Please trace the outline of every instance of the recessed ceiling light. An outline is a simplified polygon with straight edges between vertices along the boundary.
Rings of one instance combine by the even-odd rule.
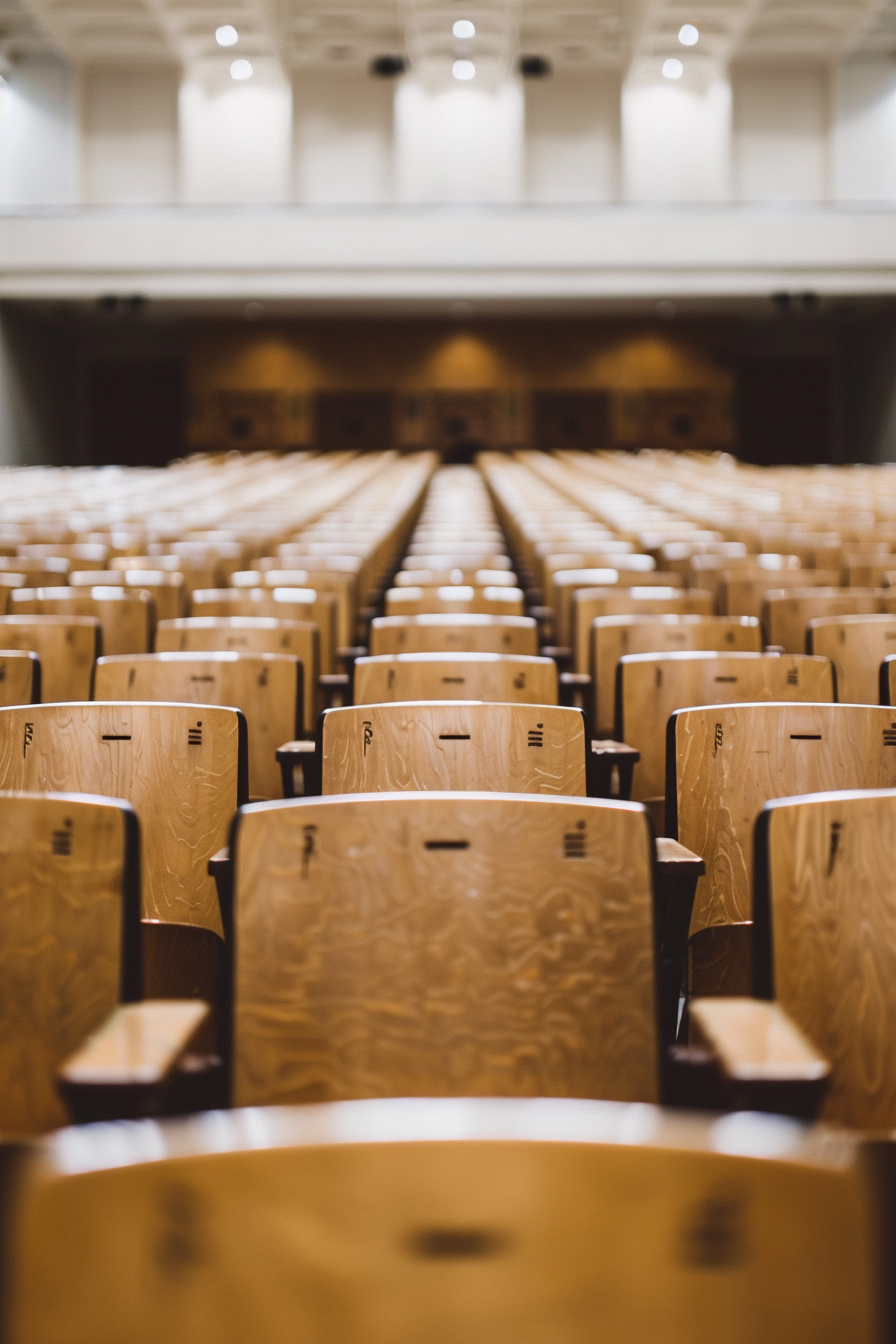
[[[677,80],[683,75],[684,69],[682,62],[676,58],[668,58],[663,64],[662,69],[662,73],[665,78],[672,80]]]
[[[253,68],[251,63],[245,59],[238,59],[233,61],[230,67],[231,78],[237,81],[244,81],[250,79],[253,73]]]
[[[218,27],[215,32],[215,36],[217,44],[223,47],[228,47],[234,45],[238,42],[238,33],[234,26],[230,24],[225,24]]]
[[[680,29],[678,35],[678,39],[681,44],[687,46],[693,46],[698,43],[700,35],[697,27],[689,23],[685,23]]]
[[[452,32],[455,38],[464,39],[474,38],[476,31],[474,23],[468,20],[461,19],[453,23]]]
[[[455,79],[463,81],[467,81],[472,80],[475,76],[475,66],[472,61],[460,59],[453,63],[453,74]]]

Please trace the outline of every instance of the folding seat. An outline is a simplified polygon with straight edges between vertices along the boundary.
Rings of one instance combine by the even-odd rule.
[[[809,621],[819,617],[869,614],[883,612],[886,608],[885,590],[849,588],[817,588],[770,590],[764,594],[761,617],[767,643],[782,648],[789,653],[804,653],[807,647],[807,632]]]
[[[208,652],[202,655],[185,651],[100,658],[95,671],[94,698],[107,701],[156,701],[235,706],[245,717],[248,735],[248,788],[254,798],[280,797],[280,772],[274,753],[284,741],[296,738],[304,728],[302,663],[295,656],[281,653]]]
[[[496,585],[478,588],[471,585],[450,584],[436,587],[401,586],[389,589],[385,595],[385,616],[404,616],[443,612],[472,613],[512,616],[525,616],[525,598],[520,588]]]
[[[704,859],[707,871],[698,884],[691,933],[719,925],[739,924],[751,919],[752,836],[755,820],[766,801],[824,790],[896,788],[896,732],[893,711],[886,707],[834,704],[721,704],[680,710],[670,717],[667,733],[667,770],[665,820],[667,833]]]
[[[712,615],[714,608],[712,594],[703,590],[663,587],[647,587],[637,586],[630,588],[603,587],[578,589],[573,595],[571,611],[571,634],[574,671],[579,674],[587,674],[591,671],[593,623],[597,618],[613,615],[632,616],[665,615]]]
[[[717,603],[720,614],[761,616],[763,601],[766,593],[773,590],[816,587],[835,588],[839,585],[842,577],[840,569],[815,570],[797,569],[770,572],[764,569],[739,568],[723,570],[719,577]]]
[[[106,568],[109,555],[109,548],[103,545],[76,543],[45,542],[24,544],[17,546],[16,557],[30,560],[63,559],[67,560],[72,568],[102,570]]]
[[[223,928],[214,882],[207,872],[209,859],[225,844],[234,809],[247,798],[247,754],[245,721],[238,710],[204,705],[93,702],[38,705],[0,709],[0,790],[65,790],[126,799],[137,810],[142,832],[142,889],[144,918],[195,926],[221,935]]]
[[[719,653],[708,651],[632,654],[623,656],[617,667],[615,737],[636,749],[641,757],[634,771],[633,796],[640,800],[659,800],[664,796],[666,775],[666,726],[673,712],[691,706],[738,702],[789,701],[831,703],[836,699],[833,666],[827,658],[750,652]]]
[[[656,588],[662,594],[684,587],[683,581],[678,574],[665,574],[657,570],[643,571],[608,568],[598,569],[561,570],[554,573],[545,592],[545,602],[553,611],[554,640],[557,645],[569,646],[573,640],[576,617],[576,600],[578,592],[602,589],[635,590],[639,592]]]
[[[328,674],[335,671],[336,639],[336,599],[333,593],[316,591],[310,588],[270,588],[197,590],[192,597],[192,612],[194,616],[265,616],[283,619],[312,621],[317,625],[319,633],[319,654],[321,673]]]
[[[613,732],[616,671],[620,659],[626,654],[707,650],[719,652],[762,652],[761,630],[757,618],[683,614],[640,616],[613,615],[595,618],[592,624],[592,648],[590,670],[593,685],[592,718],[598,736],[608,736]]]
[[[888,699],[881,696],[880,678],[882,665],[886,658],[896,650],[896,614],[865,614],[817,617],[808,621],[806,641],[807,652],[829,658],[835,667],[838,701],[844,703],[889,703]]]
[[[456,584],[482,588],[488,586],[518,587],[517,577],[512,571],[497,569],[467,569],[457,567],[445,569],[403,569],[396,572],[393,579],[394,587],[437,587]]]
[[[279,653],[293,655],[301,661],[303,670],[303,724],[313,724],[317,710],[317,689],[319,674],[319,637],[317,625],[311,621],[284,620],[268,616],[201,616],[159,622],[156,631],[155,652],[197,652]]]
[[[39,657],[31,651],[12,651],[0,647],[0,706],[23,705],[39,703],[41,699],[41,665]],[[2,645],[2,633],[0,633],[0,645]]]
[[[556,705],[558,701],[558,677],[556,663],[552,658],[486,653],[415,653],[358,658],[354,665],[354,705],[419,700],[472,700],[514,703]]]
[[[126,572],[133,570],[161,571],[180,575],[183,581],[185,593],[190,597],[195,590],[213,588],[222,580],[218,566],[209,558],[193,558],[174,555],[160,554],[110,558],[110,569]]]
[[[38,656],[41,667],[41,700],[45,702],[90,699],[94,664],[99,652],[100,626],[96,617],[32,616],[16,615],[0,617],[0,649],[30,651]]]
[[[125,1339],[147,1344],[362,1341],[367,1344],[506,1344],[580,1344],[597,1339],[629,1344],[712,1344],[732,1340],[787,1344],[879,1344],[886,1315],[886,1163],[890,1147],[758,1115],[687,1117],[647,1106],[576,1100],[410,1098],[288,1108],[258,1108],[184,1120],[67,1130],[8,1156],[5,1208],[14,1256],[4,1258],[13,1344],[118,1344]]]
[[[13,573],[26,575],[26,583],[21,586],[61,585],[66,583],[71,567],[70,561],[60,557],[52,558],[32,558],[0,556],[0,573]]]
[[[358,574],[337,569],[315,568],[284,568],[279,561],[277,569],[263,569],[261,561],[257,569],[236,572],[231,577],[231,586],[241,588],[308,588],[316,591],[333,594],[336,607],[336,648],[351,648],[356,644],[359,610]]]
[[[532,618],[521,616],[495,616],[472,613],[437,613],[412,616],[377,617],[371,621],[369,652],[373,655],[427,652],[485,652],[536,656],[539,651],[537,622]]]
[[[73,570],[69,577],[70,585],[74,588],[100,586],[118,586],[128,589],[139,589],[149,593],[153,601],[155,619],[176,619],[184,615],[187,597],[187,592],[182,573],[148,568],[144,569],[128,568],[100,572]]]
[[[150,594],[141,589],[131,590],[116,586],[64,587],[17,589],[10,597],[9,615],[94,616],[99,622],[102,633],[102,647],[105,654],[148,652],[151,645],[154,610]]]
[[[817,793],[768,802],[758,816],[755,833],[752,969],[753,990],[759,997],[776,999],[831,1064],[831,1081],[823,1114],[832,1121],[852,1128],[886,1131],[896,1126],[896,893],[892,879],[896,861],[896,789]]]

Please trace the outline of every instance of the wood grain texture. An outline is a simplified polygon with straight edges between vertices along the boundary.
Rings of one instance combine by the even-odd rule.
[[[761,616],[763,600],[766,592],[791,587],[837,587],[842,575],[839,569],[815,570],[798,569],[794,570],[773,571],[757,568],[754,572],[747,569],[725,570],[720,577],[718,596],[719,611],[723,614]]]
[[[102,634],[102,649],[105,654],[140,653],[149,651],[153,618],[153,605],[149,594],[139,590],[133,591],[111,586],[101,586],[94,588],[42,588],[17,590],[10,597],[9,615],[94,616],[99,622]]]
[[[705,650],[723,652],[762,652],[761,630],[757,618],[684,614],[650,616],[607,616],[596,618],[592,623],[591,672],[595,697],[593,719],[596,730],[611,733],[614,720],[616,668],[620,658],[628,654]]]
[[[0,706],[29,704],[39,700],[40,668],[40,660],[35,653],[28,651],[18,651],[7,650],[2,647],[2,632],[0,632]]]
[[[753,826],[760,810],[768,800],[823,790],[896,787],[896,716],[891,708],[848,705],[740,704],[681,710],[675,717],[675,761],[679,840],[704,858],[708,870],[698,883],[691,931],[711,925],[751,919],[752,849]]]
[[[873,1252],[858,1143],[793,1126],[787,1151],[766,1159],[720,1152],[718,1121],[600,1102],[412,1099],[223,1113],[152,1125],[155,1161],[146,1160],[147,1125],[117,1126],[115,1166],[109,1162],[108,1133],[93,1127],[51,1139],[26,1171],[16,1212],[18,1267],[12,1304],[15,1344],[167,1344],[189,1338],[193,1344],[359,1344],[591,1344],[598,1339],[620,1344],[845,1344],[875,1344]],[[737,1130],[758,1147],[782,1129],[776,1121],[740,1116]],[[72,1173],[74,1137],[80,1160]]]
[[[460,653],[452,655],[419,653],[360,658],[354,664],[354,705],[416,700],[475,700],[511,703],[556,705],[558,696],[557,664],[550,658],[515,656],[485,653]]]
[[[764,595],[762,607],[762,623],[769,643],[783,648],[790,653],[805,653],[807,628],[810,620],[818,617],[868,614],[882,611],[881,595],[876,589],[820,588],[770,591]]]
[[[0,709],[0,788],[84,792],[128,800],[137,811],[141,828],[143,913],[146,917],[200,925],[221,934],[222,924],[214,884],[207,872],[208,859],[227,842],[229,824],[237,803],[239,756],[238,716],[235,710],[208,706],[147,704],[102,702],[41,705]]]
[[[260,562],[255,583],[246,586],[274,588],[285,587],[311,588],[316,591],[332,593],[336,603],[336,637],[337,647],[348,647],[356,643],[359,599],[357,573],[332,568],[306,567],[289,569],[278,559],[275,567],[265,568],[264,562]],[[231,578],[231,586],[237,586],[238,573]]]
[[[844,703],[875,704],[879,702],[879,670],[885,658],[896,652],[896,616],[881,614],[830,616],[811,619],[808,625],[808,635],[812,652],[829,658],[835,667],[837,682],[837,699]]]
[[[121,805],[98,798],[0,794],[0,1107],[0,1127],[7,1134],[35,1134],[66,1124],[66,1112],[54,1089],[58,1065],[100,1024],[119,1002],[126,835]]]
[[[303,665],[304,728],[310,727],[316,716],[316,690],[320,673],[318,628],[314,622],[286,620],[262,616],[210,617],[201,616],[159,623],[156,631],[155,652],[174,652],[229,651],[251,653],[285,653],[298,657]]]
[[[525,612],[525,599],[521,589],[510,587],[475,587],[471,585],[450,584],[433,587],[417,587],[401,586],[389,589],[385,595],[385,615],[406,616],[442,612],[466,612],[497,615],[523,616]]]
[[[529,617],[499,617],[477,614],[447,614],[410,617],[377,617],[371,622],[370,651],[372,655],[426,652],[485,652],[534,656],[538,654],[538,634],[535,620]]]
[[[592,1096],[645,1101],[657,1096],[650,835],[641,809],[589,801],[531,799],[490,794],[464,797],[441,795],[322,800],[241,815],[236,845],[237,946],[234,1097],[237,1105],[396,1095]]]
[[[614,615],[629,616],[670,615],[675,614],[712,615],[714,610],[712,594],[702,590],[686,590],[667,588],[652,589],[640,586],[626,589],[604,588],[585,588],[576,590],[573,596],[571,622],[575,671],[588,674],[591,670],[593,621],[598,618]]]
[[[203,655],[176,652],[99,659],[95,673],[94,699],[112,701],[159,701],[235,706],[245,715],[248,731],[249,793],[254,798],[282,797],[280,771],[274,755],[279,745],[294,738],[301,729],[300,661],[292,655],[216,652]]]
[[[896,791],[820,795],[778,803],[768,814],[768,874],[775,997],[834,1067],[823,1116],[831,1121],[853,1127],[886,1130],[896,1125],[896,890],[892,881],[896,862]]]
[[[89,699],[100,628],[98,618],[91,616],[14,615],[0,618],[0,648],[34,651],[41,660],[41,698],[43,703]]]
[[[336,600],[333,593],[294,588],[229,589],[197,590],[192,597],[192,613],[196,616],[265,616],[288,620],[311,621],[318,627],[320,671],[325,674],[335,672],[336,628]]]
[[[586,748],[584,718],[578,710],[560,707],[487,704],[471,701],[419,701],[406,703],[357,706],[325,711],[322,722],[322,792],[326,794],[418,790],[480,790],[584,796],[586,789]]]
[[[178,572],[169,572],[151,568],[140,569],[132,567],[127,569],[118,568],[107,571],[74,571],[70,576],[70,585],[75,588],[99,586],[114,586],[139,589],[148,592],[153,601],[156,619],[176,619],[183,616],[186,603],[186,591],[183,575]]]
[[[621,661],[621,738],[641,753],[641,760],[635,767],[632,796],[637,799],[658,797],[665,793],[666,747],[666,726],[672,713],[689,706],[751,701],[834,702],[834,680],[831,662],[825,658],[794,655],[784,656],[751,652],[725,653],[695,652],[625,655]]]
[[[630,571],[601,568],[564,570],[557,571],[551,575],[545,596],[554,612],[555,638],[557,643],[570,647],[575,636],[575,599],[577,591],[604,588],[626,590],[656,587],[664,591],[684,589],[683,577],[676,573],[662,573],[658,571]]]

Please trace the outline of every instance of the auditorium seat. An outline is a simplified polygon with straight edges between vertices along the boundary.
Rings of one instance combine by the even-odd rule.
[[[151,596],[142,589],[130,590],[119,586],[67,587],[18,589],[10,596],[9,615],[95,616],[99,622],[102,632],[102,649],[105,654],[147,653],[151,645],[154,611]]]
[[[763,569],[741,569],[722,570],[718,585],[718,609],[721,614],[762,617],[762,607],[766,593],[791,588],[808,588],[812,587],[835,588],[841,583],[841,573],[840,569],[823,570],[791,569],[771,572]]]
[[[321,673],[328,674],[336,671],[335,660],[337,646],[336,599],[334,593],[302,588],[222,588],[209,590],[197,590],[192,594],[191,609],[193,616],[265,616],[289,620],[310,621],[317,625],[319,634],[319,654]]]
[[[108,701],[157,701],[232,706],[240,710],[246,721],[248,740],[248,789],[252,798],[281,797],[280,772],[274,753],[284,741],[296,738],[304,728],[302,663],[295,656],[281,653],[208,652],[203,655],[184,651],[152,654],[99,658],[95,671],[94,699]]]
[[[149,593],[153,601],[155,619],[176,619],[184,615],[187,598],[187,592],[182,573],[150,568],[143,569],[129,568],[97,572],[73,570],[69,577],[70,587],[75,588],[101,586],[120,586],[126,589],[136,588]]]
[[[41,664],[38,655],[30,651],[8,650],[2,647],[2,631],[0,631],[0,706],[26,705],[40,703],[41,697]]]
[[[591,668],[593,624],[596,619],[612,615],[633,616],[666,615],[712,615],[714,608],[712,594],[704,590],[663,587],[637,587],[627,588],[580,588],[573,595],[571,621],[571,632],[574,668],[577,673],[588,674]]]
[[[41,661],[41,699],[44,703],[90,699],[94,664],[99,653],[101,633],[98,618],[89,616],[16,615],[0,617],[0,648],[33,651]]]
[[[525,596],[518,587],[494,586],[475,587],[471,585],[451,584],[434,587],[399,586],[386,590],[384,612],[385,616],[407,616],[441,612],[475,613],[512,616],[523,616],[525,612]]]
[[[870,614],[885,611],[888,604],[885,590],[850,588],[817,588],[766,591],[763,598],[761,620],[768,644],[779,647],[789,653],[805,653],[807,648],[807,632],[809,621],[821,617]]]
[[[455,654],[417,653],[358,658],[354,665],[354,705],[417,700],[472,700],[555,706],[558,702],[558,678],[556,662],[551,658],[501,654],[460,652]]]
[[[808,623],[806,641],[807,652],[829,658],[835,667],[838,701],[846,703],[889,703],[880,694],[881,663],[896,649],[896,614],[865,614],[861,615],[825,616],[811,619]]]
[[[440,613],[406,617],[396,616],[374,618],[370,624],[370,655],[435,652],[483,652],[535,656],[539,653],[537,622],[533,618],[525,616],[495,616],[471,613]]]

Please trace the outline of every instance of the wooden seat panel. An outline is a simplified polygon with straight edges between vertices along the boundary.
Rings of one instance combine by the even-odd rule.
[[[354,701],[356,705],[401,701],[438,699],[455,700],[468,699],[513,703],[553,705],[557,703],[558,679],[556,664],[553,659],[484,653],[432,654],[419,653],[360,658],[354,664]]]
[[[370,651],[372,655],[429,652],[484,652],[536,656],[538,652],[538,634],[536,621],[529,617],[507,617],[478,614],[452,614],[448,613],[405,617],[377,617],[371,622]]]
[[[885,614],[865,614],[861,615],[829,616],[811,619],[808,624],[807,645],[810,652],[830,658],[835,668],[837,683],[837,697],[840,702],[869,704],[884,703],[880,695],[880,668],[885,659],[896,651],[896,616]]]
[[[2,632],[0,632],[0,706],[38,703],[41,698],[41,666],[39,657],[32,651],[8,650],[2,647]]]
[[[0,618],[0,648],[29,650],[37,654],[41,663],[41,699],[44,703],[90,699],[94,665],[98,653],[100,626],[97,617],[81,616],[14,615]]]

